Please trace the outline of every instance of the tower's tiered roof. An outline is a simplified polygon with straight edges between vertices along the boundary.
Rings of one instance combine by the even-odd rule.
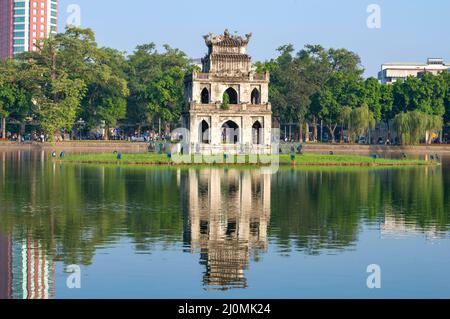
[[[205,42],[208,48],[208,55],[202,60],[203,64],[203,72],[224,75],[226,74],[235,76],[248,75],[251,70],[251,57],[246,52],[247,47],[252,35],[251,33],[245,35],[244,37],[236,35],[231,35],[229,31],[225,30],[223,35],[214,35],[212,32],[204,36]]]
[[[223,35],[215,35],[212,33],[208,33],[208,34],[204,36],[205,42],[208,47],[214,46],[229,47],[238,47],[247,46],[252,36],[252,34],[250,33],[245,35],[245,38],[240,36],[235,35],[231,35],[227,29],[226,28]]]

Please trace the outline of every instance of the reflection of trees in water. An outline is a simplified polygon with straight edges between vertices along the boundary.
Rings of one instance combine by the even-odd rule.
[[[355,244],[362,219],[370,223],[383,223],[386,216],[406,220],[406,224],[418,227],[423,232],[429,232],[431,228],[437,232],[447,232],[450,223],[449,196],[446,192],[441,168],[428,168],[416,168],[373,170],[350,169],[296,170],[287,171],[274,177],[272,184],[274,189],[272,200],[272,229],[271,233],[281,245],[288,246],[292,245],[311,254],[317,254],[323,249],[342,249]]]
[[[447,232],[449,223],[450,183],[448,171],[443,174],[441,168],[393,169],[389,170],[341,169],[285,170],[271,177],[272,191],[266,196],[267,189],[260,181],[259,170],[188,170],[59,165],[44,161],[45,157],[40,152],[14,152],[0,155],[0,230],[18,240],[25,238],[39,241],[43,251],[53,255],[55,261],[63,261],[68,264],[90,264],[97,248],[109,245],[124,237],[131,239],[138,251],[149,252],[157,242],[172,245],[183,240],[188,247],[197,240],[204,256],[212,260],[202,259],[211,266],[224,255],[247,256],[265,250],[262,244],[261,250],[241,249],[240,242],[245,246],[252,237],[252,229],[261,234],[261,222],[253,205],[265,197],[270,197],[271,205],[269,234],[280,246],[292,247],[315,255],[323,249],[345,249],[355,243],[362,220],[376,224],[384,222],[385,217],[426,231]],[[187,191],[193,172],[198,180],[198,203],[194,207]],[[191,230],[192,214],[188,210],[199,210],[198,237],[193,240]],[[212,194],[210,185],[215,177],[218,181],[217,193]],[[240,235],[244,226],[249,229],[247,237]],[[237,247],[227,254],[224,247]],[[242,264],[248,264],[248,258],[243,262],[235,269],[242,269]],[[210,282],[213,271],[204,279]],[[243,191],[243,181],[250,185]],[[213,176],[213,171],[219,172],[219,178]],[[184,218],[183,211],[191,218]]]
[[[387,173],[383,174],[386,195],[384,199],[385,205],[391,210],[390,215],[395,218],[403,219],[406,224],[413,225],[425,231],[434,229],[438,232],[443,232],[448,231],[448,227],[450,223],[449,207],[450,199],[444,178],[440,169],[436,168],[426,168],[424,169],[410,170],[399,178],[400,172]]]
[[[3,204],[0,208],[0,229],[9,234],[13,234],[16,241],[31,236],[42,240],[43,245],[48,254],[54,255],[57,262],[61,260],[68,264],[90,264],[97,247],[103,247],[125,236],[129,237],[136,245],[136,249],[148,251],[153,244],[163,239],[168,243],[174,243],[180,240],[182,232],[182,216],[178,208],[179,194],[176,188],[176,175],[162,170],[152,170],[111,168],[94,166],[88,167],[43,163],[39,153],[26,153],[20,158],[15,154],[8,154],[8,169],[0,170],[0,200]],[[33,160],[23,160],[25,156],[34,156]]]
[[[270,234],[275,236],[281,245],[286,246],[294,245],[298,248],[312,254],[319,253],[321,249],[344,248],[351,244],[356,240],[361,213],[359,209],[367,200],[369,191],[366,184],[369,174],[366,170],[355,174],[329,171],[308,171],[295,170],[285,172],[274,177],[272,185],[279,190],[273,193],[272,202],[272,226],[273,230]],[[378,208],[372,206],[372,210]]]

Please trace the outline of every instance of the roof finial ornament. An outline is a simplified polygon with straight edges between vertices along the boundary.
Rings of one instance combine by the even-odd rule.
[[[249,41],[252,36],[252,32],[245,35],[245,37],[240,36],[236,34],[237,35],[232,35],[228,29],[225,29],[224,33],[220,35],[216,35],[212,33],[211,32],[204,36],[205,42],[207,46],[214,45],[221,45],[219,44],[230,46],[228,45],[235,46],[240,46],[247,45]]]

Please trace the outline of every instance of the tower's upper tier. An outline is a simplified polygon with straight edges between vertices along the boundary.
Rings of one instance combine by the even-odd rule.
[[[223,35],[215,35],[210,33],[203,37],[208,48],[208,53],[204,59],[202,59],[203,71],[205,73],[212,73],[223,76],[233,76],[248,75],[252,68],[251,57],[245,53],[252,34],[245,35],[245,38],[240,36],[231,35],[227,29]]]

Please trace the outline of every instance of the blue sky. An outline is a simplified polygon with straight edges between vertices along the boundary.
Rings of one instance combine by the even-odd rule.
[[[248,50],[254,60],[266,60],[276,56],[276,49],[283,44],[292,43],[298,50],[306,44],[320,44],[326,47],[343,47],[353,50],[361,56],[363,65],[366,70],[366,76],[376,76],[382,62],[399,61],[424,61],[429,57],[441,57],[450,62],[450,40],[447,33],[450,28],[450,1],[441,0],[256,0],[129,0],[60,0],[60,31],[64,26],[68,16],[67,9],[70,4],[78,4],[81,9],[81,27],[91,27],[96,33],[99,45],[112,47],[131,53],[137,44],[153,42],[160,46],[165,43],[182,50],[189,56],[195,58],[202,57],[206,50],[201,36],[209,32],[220,33],[227,27],[231,32],[237,31],[241,34],[253,32],[253,38]],[[365,23],[369,15],[366,10],[369,4],[378,4],[381,9],[381,29],[369,29]]]

